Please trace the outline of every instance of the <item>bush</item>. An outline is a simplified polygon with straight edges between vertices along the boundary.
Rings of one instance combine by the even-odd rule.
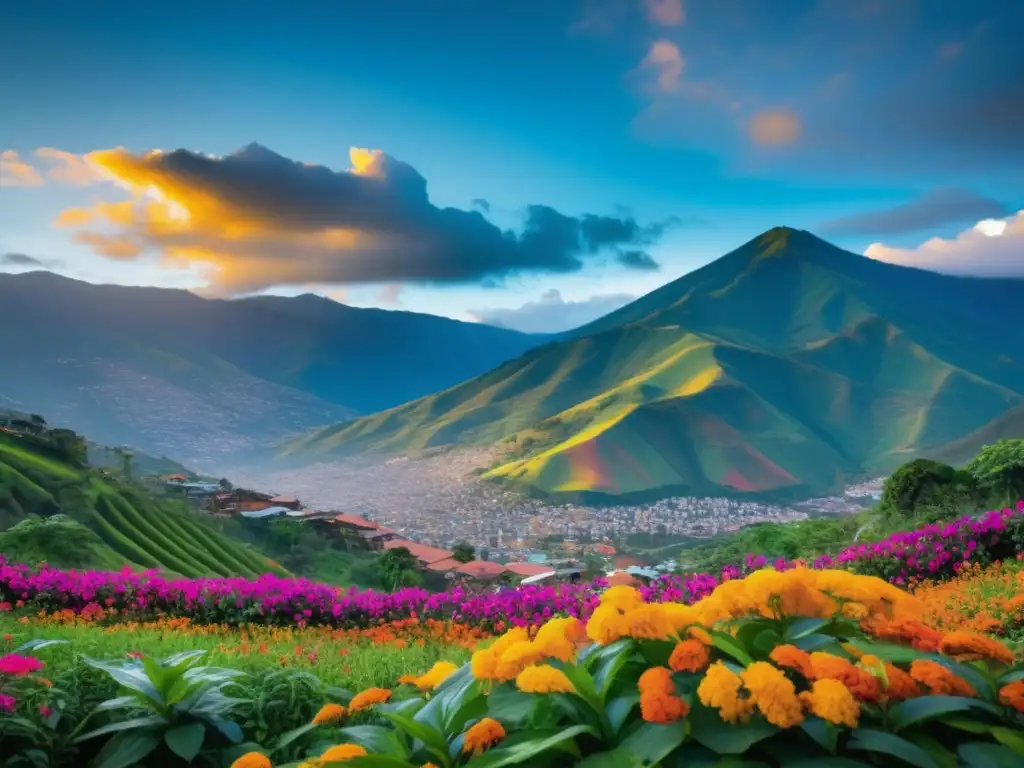
[[[912,518],[922,506],[952,507],[961,510],[967,505],[972,511],[978,502],[976,485],[973,475],[967,471],[959,471],[946,464],[928,459],[916,459],[899,467],[885,482],[880,507],[883,514],[889,520],[899,517]]]
[[[1005,439],[984,447],[979,453],[965,468],[981,488],[988,493],[993,500],[1002,500],[1010,497],[1019,498],[1024,495],[1024,439]]]

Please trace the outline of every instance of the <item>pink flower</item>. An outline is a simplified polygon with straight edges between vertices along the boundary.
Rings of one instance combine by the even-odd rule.
[[[0,694],[0,711],[13,712],[16,704],[17,703],[14,697],[4,694]]]
[[[43,718],[48,718],[52,715],[53,711],[51,707],[44,705],[39,705],[38,710],[40,714]]]
[[[33,657],[29,657],[18,654],[8,654],[0,658],[0,673],[17,677],[23,677],[42,668],[44,664]]]

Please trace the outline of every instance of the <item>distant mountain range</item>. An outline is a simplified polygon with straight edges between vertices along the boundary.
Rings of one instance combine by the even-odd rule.
[[[311,294],[291,298],[268,296],[231,300],[207,300],[184,290],[95,285],[40,271],[13,275],[0,273],[0,406],[42,413],[55,425],[69,426],[104,444],[125,444],[158,455],[167,455],[196,468],[276,444],[287,437],[361,413],[372,413],[453,385],[524,352],[547,338],[417,313],[354,308]]]
[[[804,231],[776,227],[717,260],[556,341],[534,348],[482,375],[403,405],[317,431],[288,444],[280,458],[292,462],[363,452],[412,452],[452,445],[499,446],[505,455],[486,475],[539,494],[592,499],[644,500],[675,493],[800,497],[837,491],[847,481],[887,472],[918,454],[955,460],[970,457],[982,443],[1024,427],[1024,281],[958,278],[878,262],[840,249]]]

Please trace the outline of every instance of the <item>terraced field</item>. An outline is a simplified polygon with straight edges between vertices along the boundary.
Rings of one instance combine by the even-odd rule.
[[[108,564],[112,554],[121,564],[143,568],[157,568],[189,577],[210,576],[257,576],[266,572],[285,573],[252,547],[224,536],[193,514],[181,502],[154,498],[140,490],[104,476],[94,470],[81,470],[61,462],[38,450],[20,444],[16,438],[0,435],[0,510],[7,525],[31,514],[47,516],[62,512],[92,530],[102,542],[103,551],[96,555]]]

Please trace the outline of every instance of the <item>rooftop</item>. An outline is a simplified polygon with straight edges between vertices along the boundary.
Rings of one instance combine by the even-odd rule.
[[[453,553],[451,551],[424,545],[404,539],[395,539],[384,543],[384,548],[388,550],[400,548],[405,548],[415,557],[423,563],[427,565],[446,559],[451,558]]]
[[[482,578],[480,579],[494,578],[503,574],[506,570],[505,566],[493,562],[477,560],[474,560],[463,564],[455,569],[456,573],[474,578]]]

